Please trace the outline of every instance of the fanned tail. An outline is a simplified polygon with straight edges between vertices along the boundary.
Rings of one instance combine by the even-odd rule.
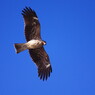
[[[16,48],[16,53],[19,53],[27,49],[27,47],[25,43],[16,43],[15,45],[14,43],[15,50]]]

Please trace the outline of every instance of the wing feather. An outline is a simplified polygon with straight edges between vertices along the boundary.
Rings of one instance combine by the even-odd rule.
[[[35,49],[31,49],[29,50],[30,56],[31,56],[33,61],[34,61],[38,68],[38,76],[41,78],[39,79],[47,80],[47,79],[50,75],[51,71],[52,73],[52,68],[50,64],[49,56],[48,55],[42,46],[41,48]],[[48,67],[47,68],[47,66],[48,66]]]
[[[22,10],[22,14],[24,19],[25,27],[25,32],[26,40],[29,41],[33,39],[41,39],[40,32],[40,24],[38,20],[38,18],[34,10],[33,11],[30,7],[28,8],[27,6],[26,8]]]

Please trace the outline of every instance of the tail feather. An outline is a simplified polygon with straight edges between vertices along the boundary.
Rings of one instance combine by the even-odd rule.
[[[15,50],[16,48],[16,53],[21,53],[19,52],[23,51],[27,49],[27,45],[26,47],[25,43],[16,43],[15,45],[14,43]]]

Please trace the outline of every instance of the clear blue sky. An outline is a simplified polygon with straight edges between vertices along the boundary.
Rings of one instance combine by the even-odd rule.
[[[0,3],[0,57],[0,95],[95,95],[95,0],[46,0],[48,1],[42,0],[2,0]],[[22,9],[26,6],[29,6],[36,11],[37,14],[39,18],[39,20],[41,24],[41,33],[43,40],[47,41],[47,46],[46,44],[45,48],[49,55],[53,69],[53,71],[50,77],[47,81],[43,81],[38,78],[37,69],[35,65],[32,61],[28,53],[28,51],[25,51],[19,54],[16,54],[14,49],[13,44],[18,42],[22,43],[25,42],[24,31],[24,23],[21,13]]]

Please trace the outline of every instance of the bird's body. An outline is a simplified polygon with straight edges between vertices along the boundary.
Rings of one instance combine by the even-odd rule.
[[[26,43],[19,43],[21,44],[17,43],[15,44],[16,52],[17,53],[19,53],[27,49],[34,49],[39,48],[46,44],[45,42],[41,40],[37,40],[33,39],[34,40],[31,40]]]
[[[40,79],[44,79],[43,80],[45,79],[47,80],[47,79],[50,75],[51,71],[52,73],[52,68],[50,62],[49,57],[45,50],[43,46],[47,43],[41,39],[40,32],[40,24],[37,16],[34,10],[33,10],[29,7],[28,9],[26,6],[26,8],[22,10],[22,14],[24,19],[25,27],[25,33],[26,41],[28,42],[24,43],[17,43],[14,45],[17,53],[18,53],[27,49],[29,50],[29,53],[32,59],[37,66],[38,68],[38,77],[39,75]]]
[[[27,47],[27,49],[34,49],[39,48],[46,44],[44,41],[38,40],[31,40],[26,43]]]

